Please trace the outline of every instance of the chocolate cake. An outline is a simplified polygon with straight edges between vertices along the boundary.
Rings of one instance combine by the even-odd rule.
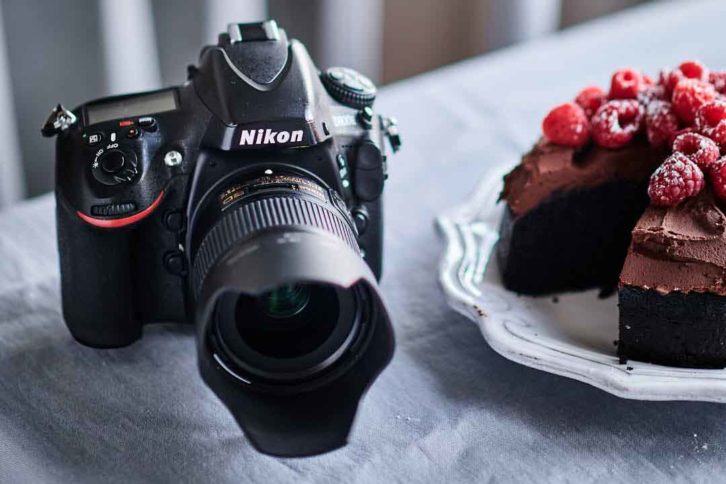
[[[618,353],[623,363],[631,359],[675,366],[723,368],[726,364],[726,159],[720,156],[726,142],[726,73],[711,72],[698,62],[688,61],[671,71],[663,71],[657,82],[630,68],[615,72],[608,93],[594,87],[584,88],[574,101],[552,109],[543,122],[543,137],[505,178],[501,198],[505,205],[497,253],[503,284],[512,291],[535,296],[598,288],[606,295],[617,287],[620,311]]]

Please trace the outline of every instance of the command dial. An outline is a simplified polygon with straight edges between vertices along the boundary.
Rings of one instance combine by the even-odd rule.
[[[134,179],[137,174],[136,160],[133,154],[126,153],[118,149],[111,149],[100,154],[94,161],[92,167],[92,174],[97,181],[105,185],[112,186],[130,182]]]
[[[376,94],[376,88],[371,80],[354,70],[348,68],[336,67],[332,67],[323,72],[321,76],[323,83],[331,96],[339,102],[348,106],[359,109],[373,104]]]

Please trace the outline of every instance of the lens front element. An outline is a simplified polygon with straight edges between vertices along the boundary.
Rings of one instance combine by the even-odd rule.
[[[288,318],[297,314],[304,310],[310,298],[310,286],[303,284],[286,285],[263,294],[259,299],[260,304],[262,304],[264,312],[273,318]]]
[[[281,286],[257,296],[231,293],[222,297],[217,309],[217,325],[216,338],[224,356],[234,362],[235,366],[247,373],[274,380],[304,379],[322,371],[334,364],[352,344],[361,329],[361,304],[355,291],[319,284],[293,284]]]

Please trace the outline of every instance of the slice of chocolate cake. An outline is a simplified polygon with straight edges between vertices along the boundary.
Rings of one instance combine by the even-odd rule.
[[[506,203],[497,252],[503,283],[509,289],[522,294],[540,295],[593,288],[600,288],[606,291],[615,289],[630,239],[630,231],[648,203],[647,188],[648,179],[653,171],[663,160],[663,152],[652,148],[644,138],[623,148],[610,150],[591,145],[582,150],[541,141],[506,178],[502,198]]]
[[[624,359],[632,359],[676,366],[724,368],[726,364],[726,240],[726,216],[708,188],[696,196],[674,207],[649,207],[634,228],[631,243],[620,278],[619,291],[620,323],[619,355]]]

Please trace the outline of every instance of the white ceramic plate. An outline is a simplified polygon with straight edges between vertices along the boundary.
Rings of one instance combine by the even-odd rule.
[[[447,211],[438,218],[438,225],[446,240],[446,247],[439,269],[440,282],[451,306],[477,323],[485,339],[492,348],[506,358],[530,367],[582,381],[621,397],[643,400],[689,400],[726,402],[726,370],[705,370],[676,368],[633,361],[623,364],[619,363],[614,342],[618,337],[617,297],[599,299],[596,291],[561,295],[557,298],[535,298],[519,296],[504,289],[501,283],[495,257],[490,257],[498,238],[499,221],[503,208],[497,201],[503,175],[510,167],[500,167],[489,172],[468,201]]]

